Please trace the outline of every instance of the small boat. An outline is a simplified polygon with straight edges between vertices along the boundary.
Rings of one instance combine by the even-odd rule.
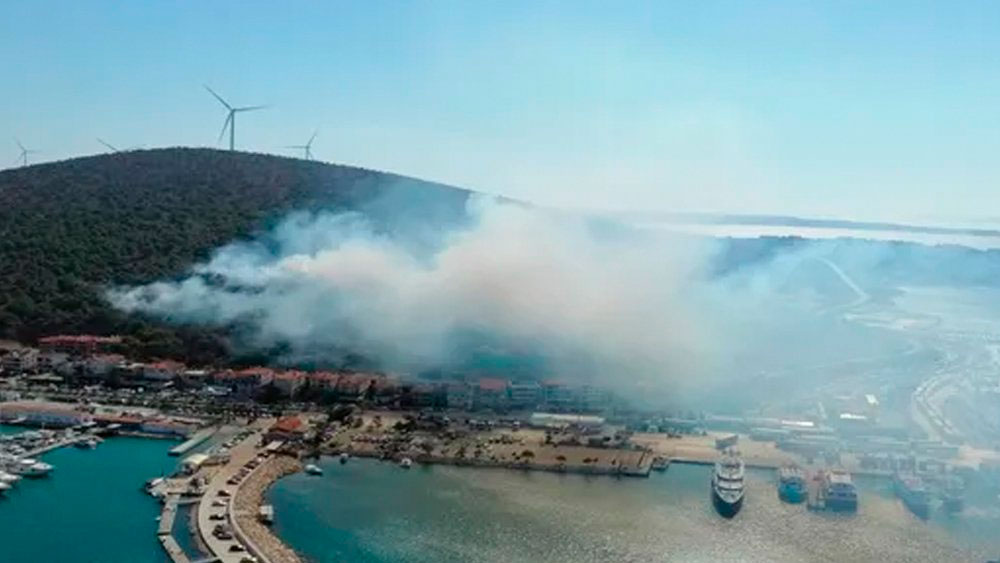
[[[304,469],[307,474],[312,475],[318,476],[323,474],[322,470],[319,466],[312,464],[306,464]]]
[[[921,478],[912,474],[904,475],[897,473],[893,479],[893,487],[896,494],[913,514],[922,519],[928,519],[930,511],[930,496],[928,491]]]
[[[20,475],[27,477],[42,477],[47,475],[54,469],[52,465],[32,459],[23,459],[13,466],[14,471]]]
[[[20,480],[21,478],[20,476],[4,471],[0,470],[0,483],[12,484]]]
[[[412,466],[412,460],[408,457],[403,457],[399,464],[401,468],[408,469]]]
[[[952,477],[946,481],[941,493],[944,509],[949,512],[961,512],[964,507],[964,483],[958,477]]]
[[[6,491],[11,489],[13,487],[9,484],[0,482],[0,493],[6,492]]]
[[[342,452],[339,456],[339,460],[341,464],[346,464],[348,461],[350,456],[346,452]]]
[[[662,456],[656,456],[653,460],[651,466],[652,470],[661,472],[667,470],[670,464],[670,459]]]
[[[785,465],[779,468],[779,476],[778,489],[779,497],[786,502],[793,503],[797,503],[801,502],[805,499],[807,491],[805,473],[801,467],[795,464]]]

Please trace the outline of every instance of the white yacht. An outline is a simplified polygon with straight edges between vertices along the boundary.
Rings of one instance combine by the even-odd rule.
[[[0,470],[0,483],[11,484],[16,482],[22,478],[17,475],[10,473],[6,471]]]
[[[52,465],[29,458],[25,458],[20,460],[13,468],[16,473],[26,477],[39,477],[46,476],[53,469]]]
[[[715,465],[711,486],[713,502],[719,513],[725,517],[730,518],[739,512],[743,502],[744,494],[744,462],[740,457],[731,452],[724,455]]]
[[[10,484],[0,482],[0,493],[6,492],[8,490],[12,488]]]
[[[307,474],[314,475],[318,476],[323,474],[322,469],[318,466],[313,464],[305,465],[304,469]]]

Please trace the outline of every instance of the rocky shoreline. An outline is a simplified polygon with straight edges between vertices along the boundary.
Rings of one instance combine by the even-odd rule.
[[[239,488],[234,501],[234,514],[238,528],[262,556],[264,560],[273,563],[302,563],[302,558],[274,534],[269,527],[261,523],[258,518],[259,509],[264,502],[264,496],[268,488],[275,482],[282,477],[302,470],[302,464],[298,459],[290,456],[279,455],[268,459],[261,467],[257,468]]]

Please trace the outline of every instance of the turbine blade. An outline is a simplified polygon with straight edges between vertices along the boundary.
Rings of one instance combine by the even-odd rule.
[[[318,130],[316,130],[310,138],[306,145],[306,147],[312,146],[311,145],[312,143],[318,134]]]
[[[19,140],[20,139],[15,138],[15,141],[18,146],[22,151],[26,149],[25,148]]]
[[[115,152],[119,152],[119,149],[118,149],[109,143],[97,137],[97,141],[109,149]]]
[[[204,85],[205,89],[210,93],[221,103],[228,109],[231,110],[233,109],[224,99],[209,87],[206,85]]]
[[[230,110],[228,115],[220,132],[217,142],[221,142],[226,130],[233,118],[235,110]]]
[[[243,112],[259,110],[269,108],[271,105],[259,105],[257,106],[249,106],[234,108],[233,111],[239,112]]]

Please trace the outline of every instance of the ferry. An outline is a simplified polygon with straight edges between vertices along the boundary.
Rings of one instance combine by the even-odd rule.
[[[825,503],[826,508],[836,511],[856,511],[858,502],[857,493],[857,489],[852,480],[850,473],[841,469],[835,469],[827,472],[826,471],[824,487]]]
[[[950,512],[961,512],[964,507],[964,483],[957,477],[951,477],[945,483],[941,493],[944,509]]]
[[[798,503],[804,501],[807,495],[806,480],[805,473],[801,467],[795,464],[781,466],[778,472],[779,476],[778,489],[779,497],[786,502],[793,503]]]
[[[322,470],[319,466],[312,464],[306,464],[304,469],[307,474],[312,475],[319,476],[323,474]]]
[[[712,499],[716,509],[722,516],[730,518],[736,515],[741,509],[744,497],[744,480],[745,466],[743,460],[733,453],[727,453],[715,464],[711,484]]]
[[[902,500],[904,504],[913,514],[922,519],[928,519],[930,511],[930,495],[922,479],[916,475],[910,474],[905,475],[897,473],[893,479],[893,488],[897,496]]]

